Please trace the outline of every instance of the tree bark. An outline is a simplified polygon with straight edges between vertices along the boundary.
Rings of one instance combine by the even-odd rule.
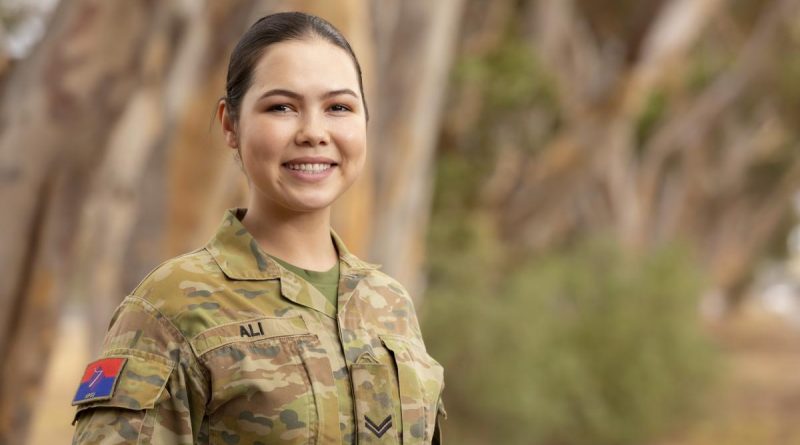
[[[395,6],[397,16],[379,18],[381,25],[376,30],[380,46],[376,49],[381,57],[377,70],[378,94],[380,98],[370,130],[370,139],[375,167],[374,224],[369,257],[384,265],[384,270],[404,284],[418,302],[424,285],[424,278],[421,273],[427,224],[430,212],[434,154],[452,55],[463,5],[462,0],[455,0],[431,3],[418,0],[402,1]]]
[[[30,58],[15,65],[5,84],[0,107],[0,196],[6,211],[1,215],[3,230],[0,235],[0,355],[3,359],[0,390],[0,443],[20,443],[25,434],[32,406],[48,355],[59,309],[63,301],[72,264],[68,260],[74,251],[74,236],[92,175],[104,153],[113,126],[107,125],[121,115],[141,80],[141,70],[154,27],[161,25],[165,8],[153,6],[151,1],[105,2],[97,0],[65,0],[59,6],[50,25],[50,31]]]

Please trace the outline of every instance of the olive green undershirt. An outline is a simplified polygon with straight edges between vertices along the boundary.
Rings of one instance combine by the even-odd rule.
[[[287,269],[310,283],[324,295],[331,303],[333,307],[337,307],[339,274],[340,270],[339,261],[330,269],[326,271],[316,271],[303,269],[271,255],[270,257]]]

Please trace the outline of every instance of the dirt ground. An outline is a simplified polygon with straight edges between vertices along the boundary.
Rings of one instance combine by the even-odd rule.
[[[685,431],[668,440],[657,443],[664,445],[800,445],[800,348],[800,327],[768,312],[753,302],[725,322],[711,328],[724,353],[722,378],[710,402],[705,418],[699,419]]]
[[[793,326],[781,318],[767,313],[756,304],[752,304],[711,330],[723,349],[725,365],[722,379],[714,393],[707,415],[674,436],[655,445],[800,445],[800,332],[800,326]],[[37,416],[33,424],[29,445],[49,445],[70,444],[72,435],[71,421],[74,411],[69,405],[86,364],[90,360],[88,348],[74,345],[86,345],[88,333],[81,319],[75,315],[67,315],[62,322],[55,351],[47,376]]]

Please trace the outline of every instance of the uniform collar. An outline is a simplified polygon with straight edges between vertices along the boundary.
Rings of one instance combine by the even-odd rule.
[[[206,250],[210,253],[227,278],[238,280],[264,280],[281,278],[282,268],[263,251],[241,222],[242,218],[247,210],[243,208],[228,209],[216,233],[206,246]],[[349,252],[344,243],[335,231],[331,230],[331,235],[342,262],[341,274],[345,275],[354,272],[378,269],[379,265],[366,262]]]

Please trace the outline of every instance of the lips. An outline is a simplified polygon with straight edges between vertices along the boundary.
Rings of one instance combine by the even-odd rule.
[[[291,172],[292,175],[298,178],[307,180],[316,179],[321,179],[328,176],[333,168],[339,165],[330,158],[322,157],[298,157],[283,163],[282,166]]]

